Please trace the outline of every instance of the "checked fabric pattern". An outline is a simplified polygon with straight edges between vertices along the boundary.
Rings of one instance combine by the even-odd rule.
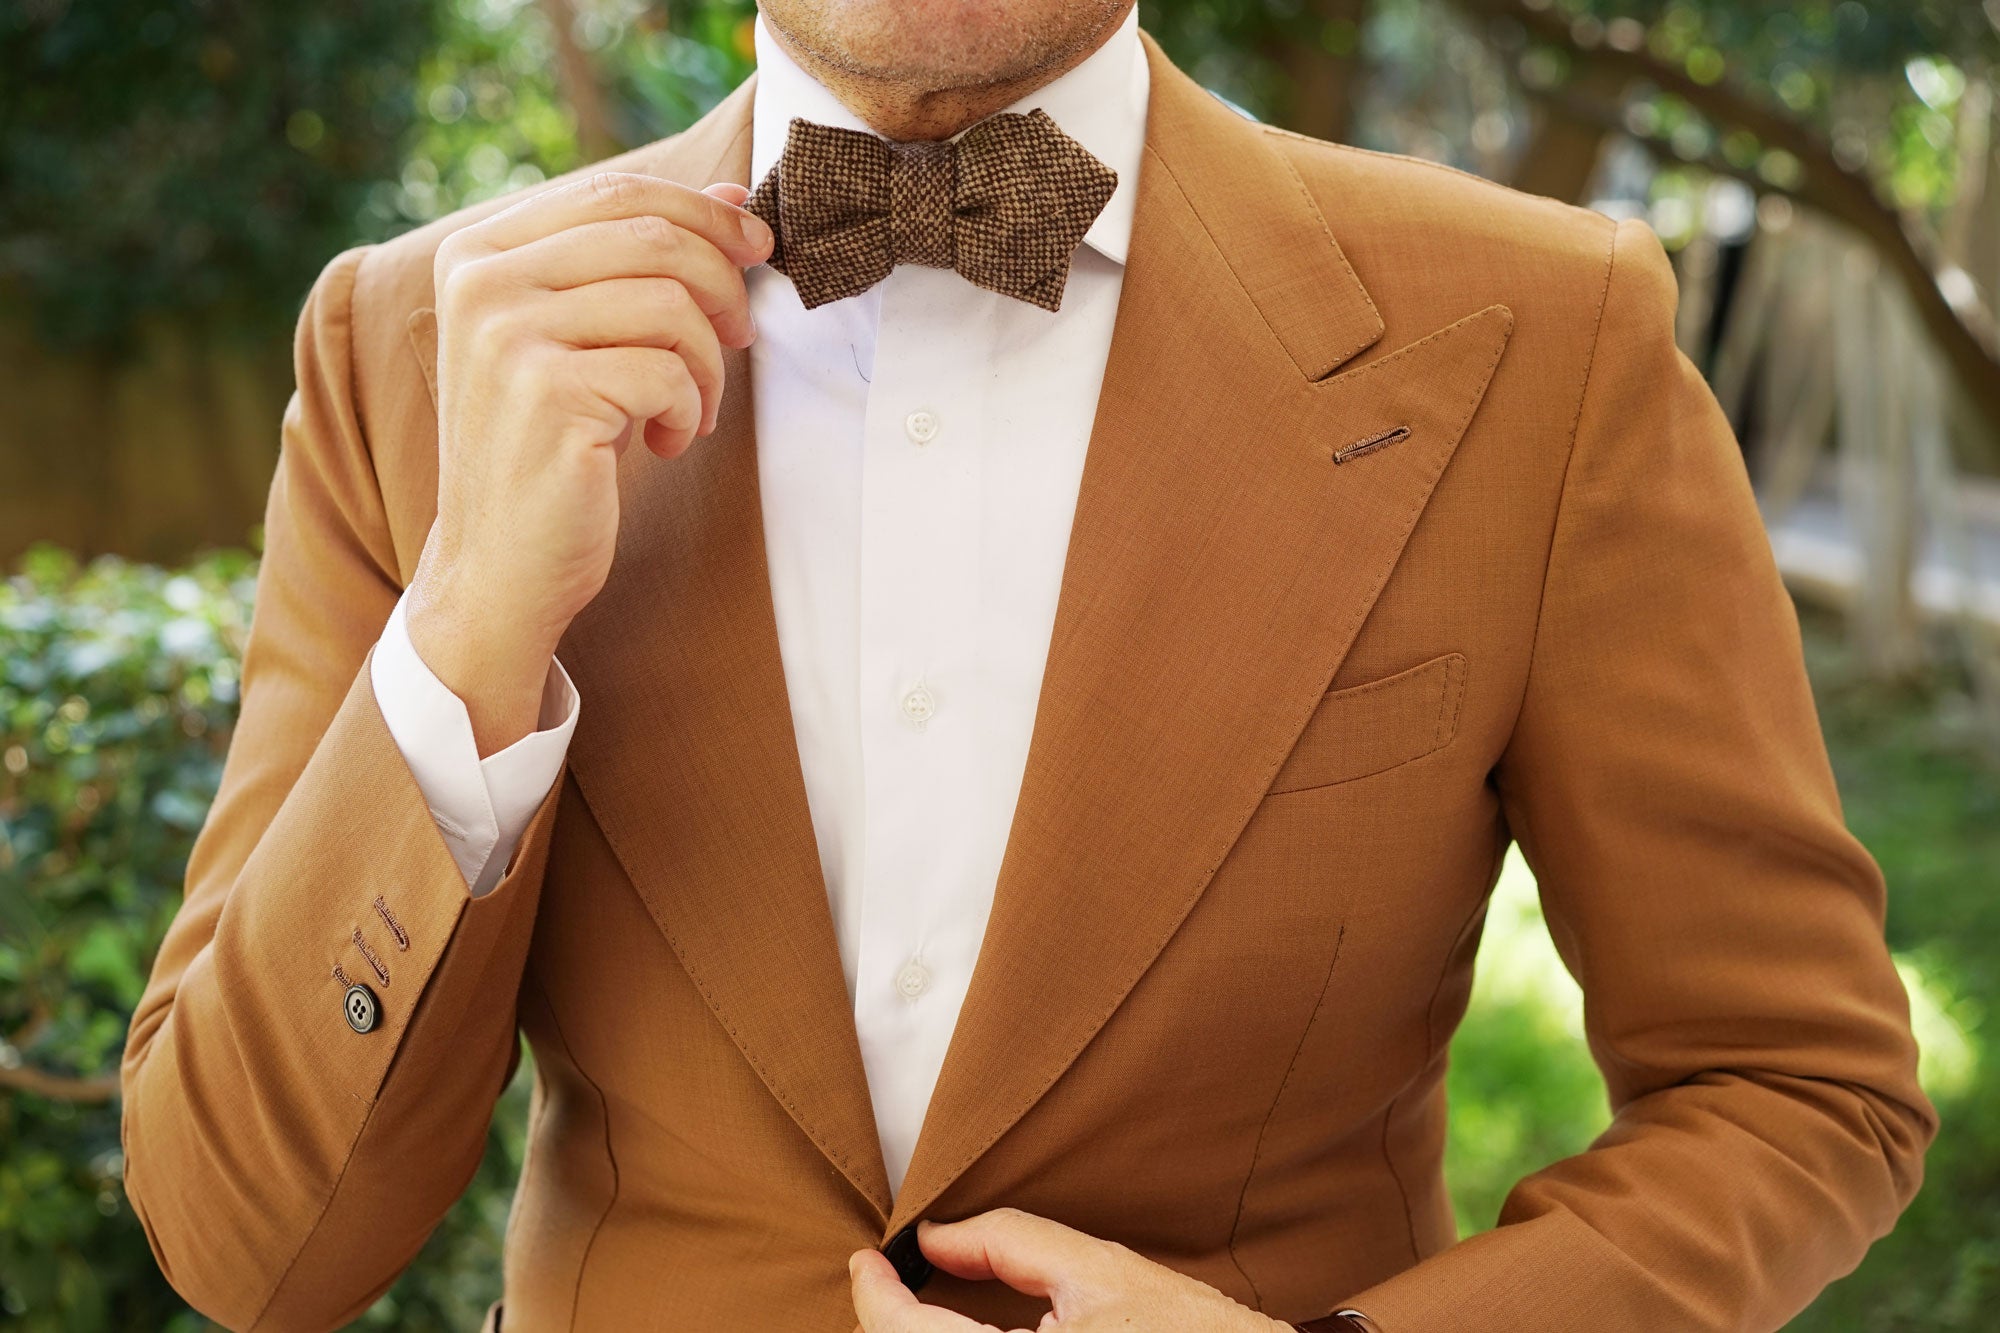
[[[792,119],[783,153],[743,206],[769,223],[778,238],[769,265],[790,277],[807,309],[859,293],[887,277],[895,265],[910,263],[954,269],[971,283],[1052,311],[1059,309],[1074,250],[1115,190],[1117,175],[1061,130],[1039,108],[1027,114],[999,113],[979,122],[954,142],[895,142],[870,133]]]

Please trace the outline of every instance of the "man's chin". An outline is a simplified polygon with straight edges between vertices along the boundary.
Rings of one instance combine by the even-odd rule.
[[[1100,0],[1079,4],[1064,0],[832,0],[762,0],[764,21],[796,52],[860,81],[911,91],[938,93],[1036,80],[1037,76],[1075,62],[1078,51],[1090,48],[1128,7],[1126,0]]]

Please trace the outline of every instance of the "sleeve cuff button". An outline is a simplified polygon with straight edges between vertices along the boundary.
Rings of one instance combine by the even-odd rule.
[[[379,1003],[376,996],[367,986],[357,983],[347,987],[344,998],[344,1014],[349,1025],[356,1033],[366,1033],[376,1027],[380,1016]]]

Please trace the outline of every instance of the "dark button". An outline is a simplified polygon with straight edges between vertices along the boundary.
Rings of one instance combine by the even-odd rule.
[[[904,1285],[913,1292],[920,1290],[933,1273],[933,1266],[923,1254],[918,1241],[917,1224],[913,1222],[884,1245],[881,1252],[888,1258]]]
[[[344,1012],[350,1026],[356,1033],[367,1033],[377,1025],[380,1015],[379,1003],[376,996],[367,986],[356,983],[347,988],[344,998]]]

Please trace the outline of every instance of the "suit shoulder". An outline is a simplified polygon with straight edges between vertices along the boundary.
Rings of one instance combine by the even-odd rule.
[[[1448,270],[1505,263],[1511,267],[1569,269],[1581,280],[1604,273],[1617,223],[1594,210],[1517,189],[1458,168],[1416,157],[1328,142],[1277,127],[1264,126],[1267,139],[1286,156],[1344,244],[1352,241],[1365,250],[1400,236],[1423,246],[1430,261]]]

